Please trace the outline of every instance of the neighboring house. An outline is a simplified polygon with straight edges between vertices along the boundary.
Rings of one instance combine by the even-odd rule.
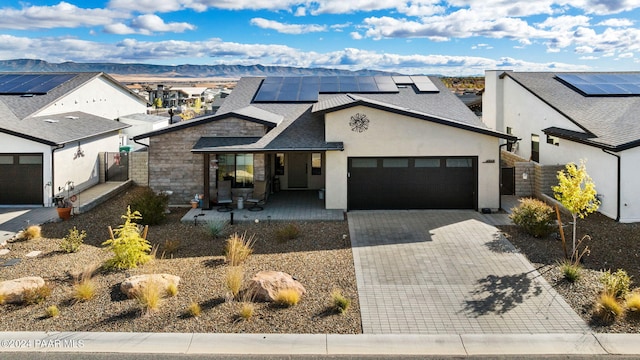
[[[388,77],[243,77],[216,114],[181,123],[134,137],[136,141],[149,137],[149,184],[156,191],[172,190],[171,203],[186,204],[196,193],[204,194],[205,209],[215,203],[217,183],[222,180],[231,180],[235,196],[249,193],[257,182],[267,182],[267,188],[285,190],[324,190],[326,209],[496,209],[500,207],[499,185],[500,139],[516,140],[511,136],[488,128],[434,76]]]
[[[123,136],[121,144],[123,146],[129,146],[130,150],[134,151],[146,147],[144,143],[137,143],[132,140],[134,136],[156,130],[160,129],[169,125],[170,118],[165,116],[159,116],[151,114],[133,114],[129,115],[119,117],[120,122],[130,125],[131,126],[123,130]],[[177,118],[176,114],[173,118]]]
[[[98,154],[102,152],[118,152],[121,144],[121,131],[130,126],[115,120],[124,115],[146,112],[146,100],[134,94],[108,75],[95,72],[91,73],[0,73],[0,205],[51,205],[53,196],[61,193],[68,182],[74,182],[76,192],[98,183],[100,179]]]
[[[551,185],[557,184],[554,174],[568,162],[578,163],[582,159],[586,159],[587,171],[594,180],[601,204],[599,212],[621,222],[640,222],[640,188],[637,181],[640,171],[640,72],[574,73],[547,72],[535,73],[504,71],[487,71],[483,108],[484,121],[493,128],[513,134],[520,139],[516,146],[510,148],[512,154],[505,154],[503,158],[512,157],[516,168],[526,169],[515,174],[516,184],[516,194],[521,194],[520,188],[528,186],[519,179],[528,178],[533,185],[533,194],[552,196]],[[526,167],[527,163],[535,165]]]
[[[155,90],[149,89],[149,102],[153,104],[156,98],[160,98],[162,101],[162,107],[167,108],[172,108],[186,106],[192,106],[198,98],[204,103],[204,95],[207,88],[205,87],[189,87],[171,86],[167,87],[161,84],[157,85]]]

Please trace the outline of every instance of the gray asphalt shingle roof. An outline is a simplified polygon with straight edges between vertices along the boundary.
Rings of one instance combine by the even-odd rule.
[[[39,111],[71,92],[95,78],[103,76],[108,80],[120,86],[118,82],[107,75],[99,72],[80,72],[72,73],[74,77],[54,88],[45,94],[25,97],[18,95],[0,95],[0,131],[50,145],[56,145],[100,135],[125,128],[130,126],[116,121],[80,112],[72,112],[41,117],[36,116]],[[46,122],[44,119],[57,120],[57,122]],[[74,120],[65,117],[67,116],[78,117]]]
[[[555,78],[556,74],[583,74],[585,73],[523,72],[506,72],[505,75],[512,79],[584,130],[585,134],[582,138],[576,134],[568,134],[557,129],[549,129],[550,133],[600,147],[616,150],[622,150],[640,145],[640,96],[584,96]],[[625,74],[614,72],[608,72],[602,74]]]

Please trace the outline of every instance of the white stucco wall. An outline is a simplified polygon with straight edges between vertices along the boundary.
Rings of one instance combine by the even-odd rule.
[[[620,222],[640,222],[640,188],[638,180],[640,177],[640,167],[637,165],[640,164],[640,148],[638,147],[622,152],[621,169],[621,204],[620,208],[621,212],[620,217]]]
[[[394,114],[371,108],[359,106],[326,114],[325,119],[325,132],[327,142],[342,141],[344,144],[344,151],[331,151],[326,153],[326,208],[331,209],[347,209],[347,174],[349,157],[436,156],[478,156],[478,208],[498,209],[499,205],[499,142],[498,138],[431,122]],[[356,113],[365,113],[370,121],[368,130],[361,133],[352,131],[349,125],[350,117]],[[494,163],[483,163],[488,160],[494,160]]]
[[[144,101],[138,99],[126,90],[122,88],[102,77],[98,77],[79,87],[65,96],[35,114],[34,116],[43,116],[76,111],[80,111],[109,119],[115,119],[121,116],[142,113],[146,113],[146,105]]]

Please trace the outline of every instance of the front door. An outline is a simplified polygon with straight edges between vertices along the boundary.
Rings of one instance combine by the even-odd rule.
[[[289,153],[288,156],[288,188],[308,188],[308,178],[307,174],[308,170],[308,162],[309,154],[305,153]]]

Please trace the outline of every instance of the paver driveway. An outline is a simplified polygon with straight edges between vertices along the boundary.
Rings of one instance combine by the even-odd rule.
[[[473,211],[356,211],[347,213],[353,251],[364,333],[375,334],[403,333],[424,334],[544,333],[582,333],[590,331],[588,326],[548,284],[534,268],[494,227],[483,222],[483,215]]]

